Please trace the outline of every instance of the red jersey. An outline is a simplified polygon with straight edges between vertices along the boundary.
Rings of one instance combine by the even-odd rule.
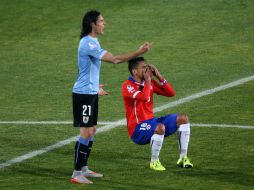
[[[157,94],[169,97],[176,95],[173,88],[166,80],[160,81],[163,84],[159,84],[157,81],[153,80],[151,81],[151,85],[149,85],[144,82],[142,84],[137,82],[131,77],[129,77],[129,79],[124,82],[122,86],[122,93],[126,114],[127,125],[129,136],[131,137],[135,129],[136,125],[142,122],[142,121],[154,118],[153,107],[153,95],[154,91]]]

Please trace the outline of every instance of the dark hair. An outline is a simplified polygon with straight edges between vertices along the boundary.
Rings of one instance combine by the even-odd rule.
[[[139,63],[139,62],[144,61],[145,61],[144,57],[136,57],[128,61],[128,68],[131,75],[133,75],[132,70],[136,68],[137,68],[137,67]]]
[[[101,13],[95,10],[90,10],[92,11],[88,11],[84,16],[82,22],[82,31],[81,29],[80,39],[85,36],[89,34],[92,30],[91,24],[96,22],[98,18]]]

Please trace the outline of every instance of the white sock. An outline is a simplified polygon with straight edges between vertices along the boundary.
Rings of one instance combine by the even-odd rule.
[[[72,176],[72,178],[76,178],[74,177],[81,175],[81,171],[74,170]]]
[[[180,158],[184,158],[182,157],[187,156],[188,147],[190,136],[190,123],[186,123],[188,124],[183,124],[179,126],[178,132],[179,136],[179,144],[180,154]]]
[[[150,147],[151,145],[151,163],[154,162],[154,161],[159,159],[159,156],[161,148],[163,143],[164,137],[164,135],[162,135],[154,134],[151,138]]]

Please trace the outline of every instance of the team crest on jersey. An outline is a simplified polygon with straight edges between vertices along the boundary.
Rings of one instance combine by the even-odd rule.
[[[96,44],[94,44],[90,42],[88,44],[91,50],[95,49],[97,47]]]
[[[131,93],[135,91],[134,89],[135,88],[130,85],[127,85],[127,89],[129,93]]]
[[[152,126],[147,123],[142,123],[140,129],[141,130],[149,130],[151,127]]]
[[[84,124],[88,123],[89,119],[89,117],[87,116],[83,116],[83,122]]]

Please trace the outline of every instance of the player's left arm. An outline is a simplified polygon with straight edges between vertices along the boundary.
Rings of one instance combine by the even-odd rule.
[[[156,94],[165,96],[170,97],[175,96],[175,92],[171,84],[169,84],[166,80],[165,78],[163,81],[159,81],[162,83],[160,85],[157,81],[153,80],[153,87],[154,91]]]
[[[175,95],[175,92],[171,84],[169,84],[165,78],[161,75],[159,71],[154,65],[150,64],[149,63],[149,67],[152,72],[153,76],[154,76],[159,80],[161,84],[160,85],[157,81],[153,80],[153,84],[154,92],[157,94],[169,97],[171,97]]]

